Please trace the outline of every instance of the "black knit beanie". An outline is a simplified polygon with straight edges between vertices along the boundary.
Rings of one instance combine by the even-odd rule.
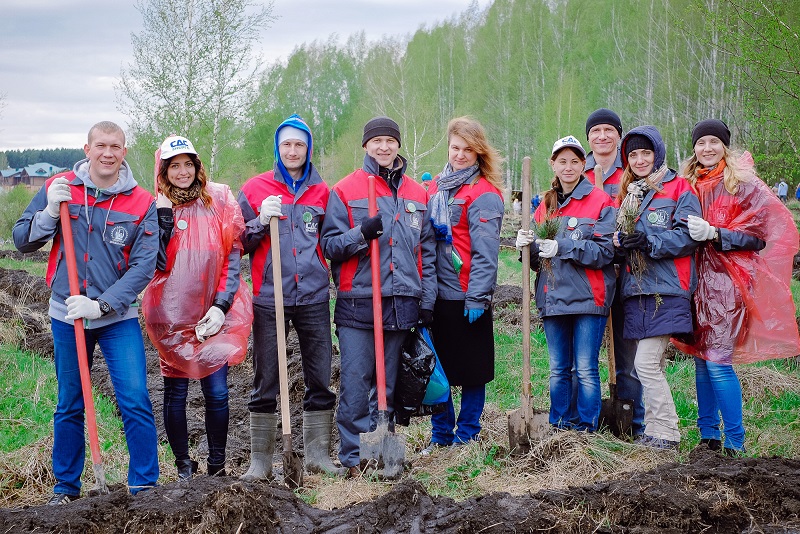
[[[692,132],[692,146],[696,145],[697,141],[702,137],[709,135],[713,135],[720,139],[725,146],[730,146],[730,137],[731,135],[728,127],[723,121],[716,119],[707,119],[697,122],[695,125]]]
[[[398,141],[398,145],[401,146],[401,137],[399,127],[395,121],[388,117],[384,116],[380,116],[372,119],[365,124],[362,139],[362,148],[372,138],[380,136],[389,136],[394,138]]]
[[[630,136],[625,140],[625,144],[624,148],[626,153],[626,156],[635,150],[643,149],[647,150],[654,151],[654,146],[651,140],[647,137],[639,134],[635,134]]]
[[[586,122],[586,131],[587,139],[591,128],[599,124],[608,124],[616,128],[620,136],[622,136],[622,126],[620,117],[612,110],[605,108],[600,108],[590,114]]]

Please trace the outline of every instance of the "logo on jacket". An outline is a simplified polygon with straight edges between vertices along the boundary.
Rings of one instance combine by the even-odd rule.
[[[570,234],[571,239],[575,240],[579,240],[583,239],[583,234],[581,230],[580,229],[576,229]]]
[[[111,230],[108,242],[111,244],[123,246],[125,245],[129,235],[129,231],[125,227],[121,226],[116,226]]]
[[[313,220],[313,215],[309,212],[304,212],[302,217],[304,224],[305,230],[307,233],[311,233],[316,234],[318,231],[318,223]]]
[[[669,220],[669,216],[666,210],[656,210],[650,212],[647,217],[647,220],[654,226],[665,228],[667,227],[667,221]]]
[[[417,230],[421,230],[422,217],[420,213],[415,211],[415,212],[410,213],[408,218],[410,227]]]

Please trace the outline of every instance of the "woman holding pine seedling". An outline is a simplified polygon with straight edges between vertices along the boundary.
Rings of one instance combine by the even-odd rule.
[[[483,125],[469,117],[452,119],[448,125],[448,163],[430,187],[429,211],[436,238],[437,297],[432,318],[432,328],[438,354],[451,386],[461,386],[461,408],[456,419],[451,393],[446,412],[432,415],[432,437],[430,446],[422,451],[425,456],[438,446],[458,445],[478,439],[481,428],[480,419],[484,408],[486,384],[494,379],[494,341],[491,301],[497,278],[501,226],[503,214],[501,159],[497,151],[488,143]]]
[[[791,214],[754,173],[752,155],[730,151],[730,130],[722,120],[708,119],[697,123],[692,132],[693,155],[685,162],[683,172],[696,189],[702,208],[702,217],[689,216],[688,225],[691,238],[700,243],[696,257],[699,281],[694,297],[695,323],[694,336],[674,343],[683,351],[695,357],[698,416],[701,444],[729,455],[745,453],[741,386],[733,365],[777,358],[793,357],[800,352],[790,284],[793,258],[798,249],[798,233]],[[720,415],[724,428],[724,444],[720,427]]]
[[[584,149],[573,135],[555,141],[550,160],[555,176],[535,214],[537,229],[527,232],[519,230],[516,243],[518,249],[530,244],[531,268],[538,271],[535,291],[536,305],[542,318],[550,357],[550,391],[551,403],[549,421],[554,427],[594,432],[597,428],[601,405],[601,391],[598,367],[600,346],[615,290],[614,251],[612,243],[615,215],[612,198],[601,189],[593,186],[583,174],[586,157]],[[576,370],[578,383],[577,406],[571,406],[572,368]]]
[[[619,196],[620,204],[614,243],[626,255],[620,279],[625,317],[623,336],[637,342],[635,368],[643,387],[645,405],[644,434],[636,440],[639,444],[656,448],[677,450],[680,440],[676,408],[664,373],[666,348],[671,335],[692,332],[691,296],[698,284],[693,255],[698,244],[690,235],[688,223],[689,217],[701,215],[699,201],[688,181],[665,165],[666,148],[658,131],[654,126],[640,126],[628,132],[621,142],[621,155],[624,168]]]

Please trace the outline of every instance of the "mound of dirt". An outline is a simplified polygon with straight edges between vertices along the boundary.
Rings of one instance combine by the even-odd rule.
[[[418,482],[408,479],[396,484],[390,492],[380,498],[331,511],[315,509],[282,487],[260,483],[246,483],[231,477],[198,477],[187,483],[172,483],[131,497],[122,487],[105,496],[85,498],[65,506],[0,510],[0,532],[226,532],[237,533],[260,532],[516,532],[545,530],[552,533],[607,532],[663,533],[796,532],[800,527],[800,462],[781,458],[727,459],[706,450],[693,453],[688,464],[670,464],[621,480],[608,481],[588,486],[515,497],[505,493],[494,493],[457,502],[449,498],[429,496]]]
[[[0,268],[0,323],[14,331],[4,334],[5,342],[16,342],[21,348],[45,356],[53,357],[53,345],[48,314],[50,290],[43,278],[32,275],[22,270],[12,270]],[[1,251],[7,254],[11,251]]]

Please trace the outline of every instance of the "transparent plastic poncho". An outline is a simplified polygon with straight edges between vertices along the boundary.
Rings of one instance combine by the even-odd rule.
[[[721,176],[699,180],[695,185],[703,210],[703,217],[713,225],[757,237],[766,242],[766,247],[760,251],[717,251],[710,241],[702,245],[695,256],[699,280],[694,299],[696,316],[693,339],[672,340],[681,351],[716,363],[736,364],[791,357],[800,354],[800,343],[790,285],[794,255],[798,252],[798,232],[791,213],[761,180],[754,174],[752,157],[746,153],[738,163],[745,171],[745,180],[733,196],[726,190]]]
[[[206,190],[212,198],[212,205],[207,208],[200,199],[174,208],[175,227],[166,251],[167,259],[166,271],[157,270],[153,279],[146,288],[142,303],[147,333],[159,353],[162,376],[201,379],[213,373],[225,364],[234,365],[241,363],[246,355],[253,317],[252,298],[248,285],[241,279],[231,307],[219,332],[201,343],[196,337],[195,327],[212,304],[225,271],[227,259],[233,250],[241,251],[240,236],[244,228],[244,221],[239,207],[227,186],[208,182]]]

